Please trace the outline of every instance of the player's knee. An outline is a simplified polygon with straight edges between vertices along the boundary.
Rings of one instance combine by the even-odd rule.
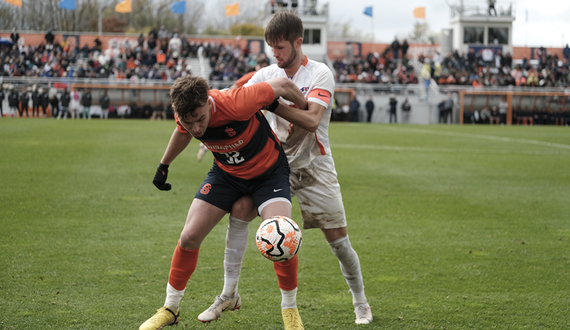
[[[330,243],[338,240],[347,236],[348,236],[346,227],[340,227],[342,228],[322,229],[322,231],[326,240]]]
[[[250,196],[244,196],[234,203],[231,210],[231,215],[236,218],[243,221],[252,221],[257,215],[257,210],[253,198]]]
[[[179,245],[183,248],[189,250],[194,250],[200,247],[201,244],[203,239],[202,237],[199,237],[191,232],[183,230],[180,236],[180,241]]]

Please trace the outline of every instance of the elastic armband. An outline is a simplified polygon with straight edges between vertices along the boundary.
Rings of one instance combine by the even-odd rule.
[[[271,112],[274,112],[279,105],[279,103],[278,99],[275,99],[273,103],[268,106],[267,105],[267,110]]]

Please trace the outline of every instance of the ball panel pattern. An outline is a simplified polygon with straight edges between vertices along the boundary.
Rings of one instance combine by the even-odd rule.
[[[276,216],[262,222],[256,233],[256,243],[259,250],[264,257],[270,260],[279,262],[288,260],[296,255],[301,245],[302,239],[301,231],[298,225],[292,220],[286,217],[280,216]]]

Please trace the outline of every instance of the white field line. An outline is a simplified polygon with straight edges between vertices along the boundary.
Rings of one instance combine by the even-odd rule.
[[[563,149],[570,150],[570,145],[565,144],[553,143],[535,140],[514,138],[502,137],[487,135],[480,134],[462,133],[442,131],[434,131],[422,129],[412,128],[398,128],[384,127],[387,129],[398,131],[405,131],[414,133],[427,134],[440,135],[460,137],[484,139],[488,140],[506,142],[529,144],[544,146]]]
[[[386,146],[388,145],[365,145],[343,144],[331,144],[332,149],[338,148],[347,149],[374,150],[400,151],[407,152],[430,152],[453,153],[462,153],[495,154],[519,154],[542,155],[549,155],[568,154],[568,153],[556,151],[528,151],[520,150],[514,151],[510,150],[468,149],[442,148],[416,147]]]

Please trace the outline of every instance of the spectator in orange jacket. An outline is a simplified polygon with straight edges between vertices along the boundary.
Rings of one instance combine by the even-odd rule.
[[[158,64],[163,65],[166,63],[166,55],[163,51],[162,48],[160,51],[159,49],[157,56],[156,54],[157,62]]]

